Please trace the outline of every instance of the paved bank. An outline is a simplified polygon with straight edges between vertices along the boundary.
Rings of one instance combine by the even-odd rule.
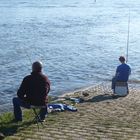
[[[32,124],[27,127],[24,127],[19,125],[20,131],[13,133],[12,136],[9,136],[4,139],[13,140],[25,140],[23,139],[30,140],[139,140],[140,138],[140,92],[134,89],[130,89],[130,93],[127,97],[113,98],[111,95],[112,93],[107,86],[101,86],[93,87],[81,91],[77,91],[72,95],[68,96],[80,97],[84,99],[84,102],[79,104],[75,104],[78,110],[77,112],[61,112],[50,114],[44,123],[44,128],[40,127],[39,132],[36,125]],[[84,97],[83,94],[88,92],[89,96]]]

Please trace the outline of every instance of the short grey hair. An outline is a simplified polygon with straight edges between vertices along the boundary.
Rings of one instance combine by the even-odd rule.
[[[32,65],[32,71],[37,72],[41,72],[42,68],[42,62],[40,61],[35,61]]]

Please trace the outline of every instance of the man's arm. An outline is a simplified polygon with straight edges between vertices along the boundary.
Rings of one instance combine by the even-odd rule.
[[[44,90],[45,96],[45,103],[48,103],[48,94],[50,90],[50,82],[48,78],[46,76],[45,81],[45,89],[44,87],[45,92]]]
[[[131,68],[129,66],[129,76],[131,73]]]
[[[20,87],[17,92],[17,96],[21,99],[24,100],[25,98],[25,97],[26,92],[27,88],[26,84],[27,86],[26,79],[24,78],[20,86]]]
[[[119,68],[117,67],[115,75],[115,77],[118,77],[119,75]]]
[[[48,78],[46,76],[46,94],[48,94],[50,90],[50,82]]]

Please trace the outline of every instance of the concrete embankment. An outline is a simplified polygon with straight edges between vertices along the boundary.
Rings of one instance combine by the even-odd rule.
[[[133,88],[130,89],[130,94],[125,97],[112,97],[112,91],[107,86],[99,85],[99,86],[87,88],[87,89],[77,91],[72,94],[64,95],[70,97],[80,97],[85,101],[82,103],[74,104],[78,110],[77,112],[62,112],[50,113],[46,119],[46,122],[44,122],[44,127],[40,126],[38,131],[37,125],[33,123],[29,124],[29,120],[19,124],[17,124],[18,126],[16,129],[16,131],[8,135],[4,139],[13,140],[24,140],[22,139],[29,140],[139,140],[140,138],[140,99],[140,91]],[[66,101],[61,98],[61,102],[71,104],[73,103],[70,101]],[[88,96],[82,96],[86,94]],[[26,125],[23,124],[26,123]]]

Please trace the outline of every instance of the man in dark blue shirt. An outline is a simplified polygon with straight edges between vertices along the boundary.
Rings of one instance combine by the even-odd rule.
[[[126,82],[126,84],[129,78],[130,73],[131,75],[131,69],[125,62],[125,58],[122,56],[120,56],[119,60],[121,63],[122,64],[117,67],[115,76],[112,80],[112,88],[114,91],[115,87],[116,82]]]

